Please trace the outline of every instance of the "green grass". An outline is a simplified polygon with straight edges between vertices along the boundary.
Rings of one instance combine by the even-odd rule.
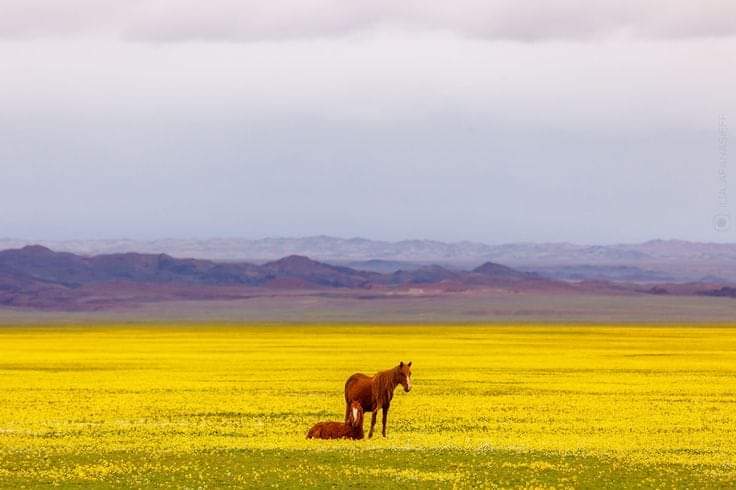
[[[111,466],[127,469],[119,474],[109,476],[102,480],[90,481],[88,477],[74,478],[74,472],[100,465],[100,454],[61,455],[42,460],[40,467],[71,475],[60,483],[56,479],[10,478],[0,479],[4,487],[16,488],[52,485],[64,488],[88,487],[103,488],[137,487],[220,488],[249,486],[291,488],[341,488],[349,486],[364,488],[389,488],[399,485],[403,488],[489,487],[498,488],[522,487],[530,488],[729,488],[736,485],[731,476],[721,474],[719,467],[676,465],[627,465],[614,458],[599,458],[582,454],[563,454],[492,449],[480,450],[394,448],[373,450],[368,453],[348,447],[339,447],[314,449],[233,449],[152,455],[142,452],[104,453],[104,460]],[[16,456],[3,462],[3,468],[12,471],[40,465],[34,455]]]

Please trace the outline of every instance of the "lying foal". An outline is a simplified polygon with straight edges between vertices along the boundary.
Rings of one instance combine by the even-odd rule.
[[[350,407],[350,412],[348,422],[322,422],[318,423],[311,428],[307,434],[307,438],[324,439],[364,439],[363,424],[363,410],[359,401],[353,401]]]

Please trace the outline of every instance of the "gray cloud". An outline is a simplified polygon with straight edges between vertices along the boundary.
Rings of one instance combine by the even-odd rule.
[[[617,37],[662,38],[724,37],[736,35],[736,2],[728,0],[614,0],[604,1],[576,0],[524,0],[516,1],[490,0],[456,0],[452,2],[376,0],[368,1],[312,0],[259,1],[239,0],[72,0],[0,0],[0,38],[21,38],[97,35],[144,41],[185,41],[189,40],[236,41],[313,38],[354,35],[373,29],[408,29],[449,31],[457,35],[487,39],[533,41],[552,39],[591,39]]]
[[[736,71],[724,62],[736,49],[736,39],[641,40],[543,43],[487,42],[437,32],[412,36],[393,33],[362,38],[241,43],[134,43],[105,39],[0,42],[3,75],[0,79],[0,235],[34,238],[295,235],[327,234],[395,239],[415,237],[493,241],[636,241],[659,237],[732,241],[733,234],[717,234],[711,225],[718,192],[717,118],[736,114]]]
[[[276,2],[165,0],[0,0],[0,169],[0,235],[42,238],[295,235],[328,234],[393,239],[424,237],[448,240],[516,241],[520,240],[635,241],[658,237],[729,241],[735,235],[715,233],[711,220],[718,207],[718,120],[724,114],[731,125],[736,111],[736,70],[727,62],[736,50],[736,2],[632,1],[477,2],[299,1]]]

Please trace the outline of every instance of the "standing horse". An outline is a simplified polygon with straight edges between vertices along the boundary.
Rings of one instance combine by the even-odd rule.
[[[350,409],[352,401],[359,401],[364,411],[372,411],[369,439],[373,435],[378,409],[382,409],[382,435],[386,438],[387,415],[395,389],[398,385],[402,385],[405,392],[409,392],[412,386],[411,379],[411,368],[412,362],[405,363],[401,361],[396,367],[382,371],[371,377],[361,373],[351,375],[346,382],[344,391],[346,404],[345,422],[350,418]]]

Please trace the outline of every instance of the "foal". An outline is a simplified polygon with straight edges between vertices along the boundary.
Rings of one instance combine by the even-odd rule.
[[[318,423],[311,428],[307,434],[307,438],[322,439],[364,439],[363,424],[363,410],[360,403],[356,401],[351,404],[348,419],[345,423],[339,422],[322,422]]]

